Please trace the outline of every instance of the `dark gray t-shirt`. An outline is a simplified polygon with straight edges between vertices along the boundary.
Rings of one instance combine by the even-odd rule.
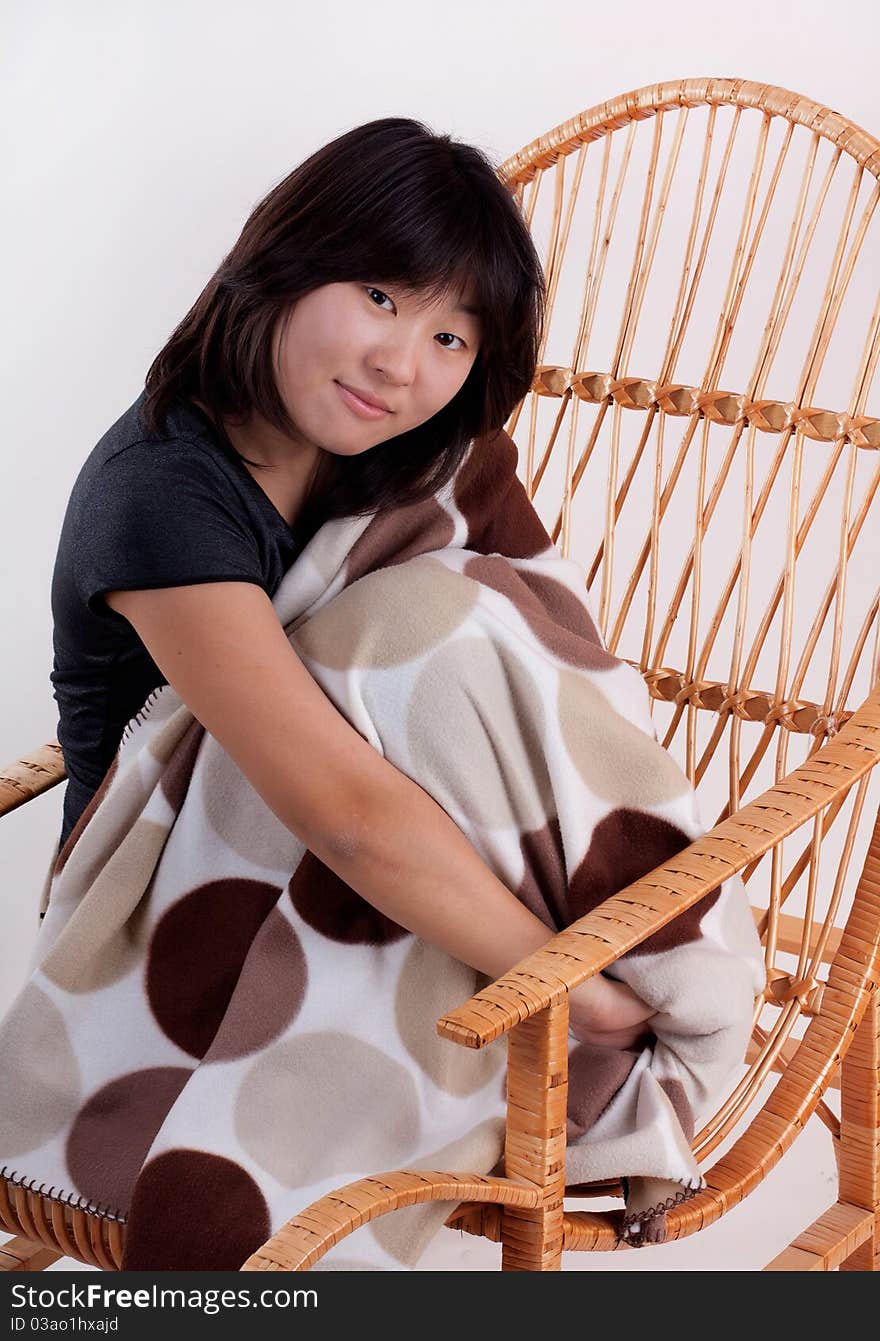
[[[168,683],[128,621],[97,598],[112,589],[140,589],[229,580],[253,581],[271,596],[310,536],[300,527],[291,528],[240,459],[219,440],[209,420],[194,404],[178,399],[170,411],[163,437],[146,435],[139,414],[146,396],[144,391],[92,449],[75,480],[62,525],[51,586],[54,662],[50,678],[59,713],[58,734],[68,775],[64,799],[61,845],[105,776],[126,727],[152,690]]]

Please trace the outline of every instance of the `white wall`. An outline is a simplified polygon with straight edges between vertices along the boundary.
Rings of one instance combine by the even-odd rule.
[[[614,7],[559,0],[543,12],[534,2],[418,4],[396,0],[314,6],[275,0],[217,3],[212,0],[55,0],[7,0],[0,86],[6,189],[2,258],[4,303],[0,606],[3,655],[0,664],[0,762],[5,763],[55,735],[57,718],[48,677],[51,666],[50,580],[60,525],[74,477],[97,439],[138,394],[149,362],[232,244],[256,201],[309,152],[348,128],[382,115],[412,115],[485,149],[496,163],[547,129],[620,92],[663,80],[714,75],[773,82],[822,102],[880,134],[875,62],[878,22],[872,0],[843,2],[742,0],[733,9],[699,0],[637,1]],[[36,927],[36,899],[61,819],[61,786],[2,821],[3,945],[0,951],[0,1014],[18,990]],[[745,1239],[696,1266],[756,1266],[761,1248]],[[792,1202],[793,1233],[800,1209]]]

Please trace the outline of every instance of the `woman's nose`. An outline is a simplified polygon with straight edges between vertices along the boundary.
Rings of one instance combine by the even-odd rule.
[[[400,338],[385,344],[374,353],[373,365],[385,378],[390,384],[403,386],[410,384],[415,378],[418,360],[418,347],[415,339]]]

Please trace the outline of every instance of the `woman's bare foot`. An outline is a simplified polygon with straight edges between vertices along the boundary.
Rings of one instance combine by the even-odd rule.
[[[623,1223],[619,1236],[620,1241],[635,1247],[665,1242],[667,1235],[666,1211],[681,1200],[682,1184],[676,1181],[644,1177],[622,1178],[626,1206]]]

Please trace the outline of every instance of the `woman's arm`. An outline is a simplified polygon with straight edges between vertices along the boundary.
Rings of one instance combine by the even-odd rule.
[[[220,582],[158,589],[106,592],[106,603],[131,623],[158,666],[193,714],[230,755],[280,821],[349,886],[394,921],[463,962],[495,978],[548,941],[554,935],[490,870],[461,831],[433,798],[374,749],[341,714],[297,656],[264,589],[248,582]],[[571,997],[573,1019],[600,1027],[611,1001],[646,1019],[652,1012],[622,984],[599,976],[582,985]]]
[[[550,939],[554,934],[517,899],[486,865],[460,829],[428,793],[393,766],[359,810],[358,836],[340,844],[320,840],[312,849],[320,859],[366,899],[397,922],[471,966],[497,978]],[[580,1040],[618,1049],[634,1047],[646,1035],[646,1021],[655,1013],[625,983],[599,976],[585,982],[570,995],[570,1026]]]

